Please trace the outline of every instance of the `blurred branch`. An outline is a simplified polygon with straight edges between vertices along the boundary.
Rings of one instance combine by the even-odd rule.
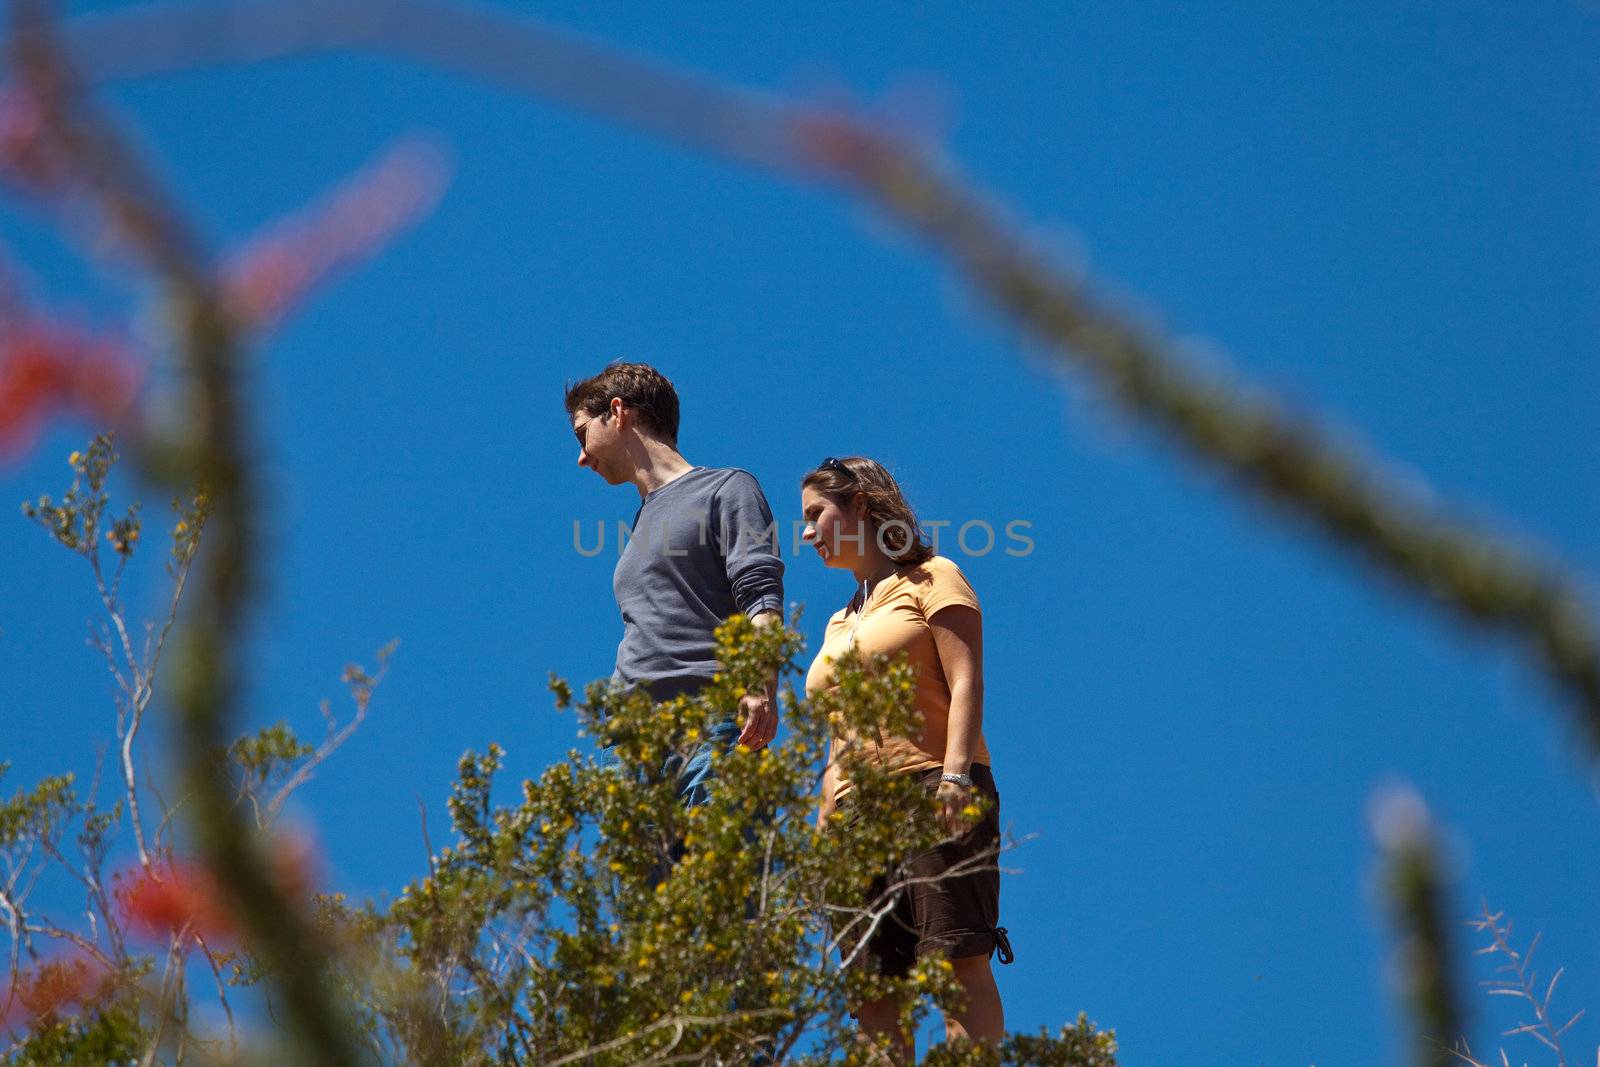
[[[150,3],[73,21],[67,43],[85,78],[101,83],[224,64],[249,63],[324,51],[366,49],[414,60],[516,92],[555,99],[564,105],[716,154],[758,165],[792,164],[792,146],[778,101],[520,17],[479,6],[417,0],[351,0],[332,6],[309,0],[254,0],[242,3]]]
[[[181,718],[178,745],[199,851],[234,902],[268,971],[278,981],[307,1062],[332,1065],[356,1063],[355,1045],[331,991],[324,954],[318,950],[309,920],[273,886],[260,842],[231,800],[223,752],[239,681],[239,641],[253,583],[256,501],[245,449],[247,419],[239,395],[235,339],[209,282],[209,266],[169,197],[150,178],[133,151],[81,91],[57,42],[48,7],[37,0],[12,0],[13,73],[44,115],[36,135],[55,148],[67,167],[61,181],[86,193],[128,246],[165,287],[178,329],[180,370],[188,377],[186,437],[163,448],[164,462],[154,464],[148,446],[143,457],[148,472],[177,485],[186,493],[199,486],[209,510],[207,545],[196,565],[194,599],[173,641],[178,662],[175,701]]]
[[[46,0],[12,0],[9,45],[13,96],[7,105],[26,108],[36,117],[22,146],[8,146],[9,155],[49,160],[49,168],[34,176],[52,192],[80,194],[99,207],[106,225],[156,274],[186,288],[200,288],[204,274],[198,242],[170,206],[171,202],[132,149],[111,133],[109,126],[95,114],[74,69],[64,58]]]
[[[1372,811],[1373,831],[1383,852],[1383,887],[1397,936],[1397,976],[1414,1031],[1414,1063],[1421,1067],[1443,1067],[1457,1061],[1456,1044],[1463,1034],[1462,1014],[1452,981],[1452,956],[1446,932],[1445,890],[1436,832],[1424,801],[1407,786],[1391,788],[1375,799]]]
[[[1088,372],[1123,406],[1169,434],[1190,453],[1233,476],[1258,493],[1312,521],[1324,532],[1461,617],[1498,625],[1523,643],[1577,705],[1590,747],[1600,750],[1600,646],[1578,580],[1408,491],[1376,464],[1340,444],[1331,435],[1245,388],[1205,375],[1132,322],[1090,302],[1082,287],[1054,269],[988,212],[977,197],[912,153],[852,122],[823,119],[802,128],[820,155],[887,210],[928,237],[1011,317],[1049,345],[1053,356]]]
[[[90,82],[356,46],[391,53],[526,92],[793,179],[836,181],[923,237],[1012,320],[1046,345],[1055,358],[1088,374],[1129,411],[1164,432],[1186,451],[1289,509],[1459,617],[1498,626],[1531,653],[1578,706],[1588,742],[1600,750],[1600,644],[1578,579],[1403,486],[1378,463],[1250,389],[1193,367],[1171,343],[1093,299],[1082,281],[1059,270],[970,188],[916,146],[860,116],[741,90],[508,16],[417,0],[380,0],[323,6],[295,2],[135,8],[73,24],[69,47]],[[46,130],[107,219],[164,281],[178,322],[193,433],[164,452],[146,452],[146,468],[172,482],[202,486],[212,512],[207,551],[196,572],[197,597],[173,643],[182,660],[177,688],[182,754],[202,854],[229,891],[279,986],[306,1053],[329,1065],[356,1062],[355,1043],[338,1011],[307,921],[273,888],[259,844],[229,799],[221,755],[239,682],[239,639],[254,580],[256,500],[236,356],[237,331],[195,241],[133,155],[78,91],[37,3],[14,0],[13,73],[43,106]],[[1452,989],[1435,837],[1420,802],[1390,799],[1379,813],[1388,892],[1402,938],[1406,998],[1416,1022],[1418,1063],[1447,1063],[1462,1020]],[[670,1016],[651,1024],[645,1033],[703,1024],[711,1017]],[[608,1051],[645,1034],[636,1032],[578,1055]]]
[[[1591,749],[1600,750],[1600,643],[1585,592],[1575,576],[1470,523],[1403,484],[1381,465],[1251,389],[1194,367],[1168,342],[1090,298],[1083,283],[1059,270],[999,218],[980,191],[964,185],[922,151],[870,120],[732,86],[519,18],[479,8],[417,0],[364,0],[331,6],[294,2],[140,6],[73,23],[70,45],[92,80],[109,81],[223,63],[251,62],[317,51],[357,48],[393,54],[526,93],[791,178],[837,180],[925,238],[1016,323],[1047,345],[1053,357],[1090,375],[1127,410],[1163,431],[1184,450],[1290,510],[1458,617],[1496,626],[1519,642],[1571,698]]]

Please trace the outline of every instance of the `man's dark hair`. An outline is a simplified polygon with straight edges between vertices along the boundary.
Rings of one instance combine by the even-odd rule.
[[[668,444],[676,447],[679,425],[679,401],[675,388],[669,380],[652,366],[642,363],[614,362],[595,376],[568,385],[565,394],[565,406],[569,419],[580,409],[592,417],[607,415],[612,397],[620,398],[641,420],[643,424]]]

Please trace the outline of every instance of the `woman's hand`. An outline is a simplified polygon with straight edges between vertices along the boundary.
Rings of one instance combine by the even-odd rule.
[[[942,781],[935,795],[936,817],[941,828],[950,838],[958,837],[967,832],[975,823],[977,818],[973,788],[950,781]]]
[[[821,831],[825,829],[830,817],[837,807],[830,792],[819,804],[815,824],[817,830]]]

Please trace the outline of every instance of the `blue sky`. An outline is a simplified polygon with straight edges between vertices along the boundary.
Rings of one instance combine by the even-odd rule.
[[[862,452],[895,468],[925,518],[1031,522],[1031,555],[958,556],[987,609],[987,733],[1010,827],[1026,835],[1002,902],[1019,961],[998,972],[1012,1027],[1055,1025],[1083,1010],[1120,1033],[1125,1064],[1365,1064],[1403,1055],[1366,809],[1375,787],[1408,778],[1451,830],[1461,920],[1484,898],[1543,936],[1545,967],[1568,967],[1556,1004],[1590,1010],[1567,1046],[1575,1062],[1600,1042],[1600,917],[1590,884],[1600,856],[1596,783],[1562,703],[1506,644],[1453,622],[1105,406],[1091,381],[1057,371],[918,243],[836,192],[774,179],[537,101],[388,59],[343,54],[147,79],[108,91],[207,232],[225,247],[306,201],[410,128],[433,129],[453,147],[458,172],[435,214],[376,261],[312,301],[255,355],[252,418],[267,489],[268,570],[252,639],[250,715],[316,733],[343,664],[402,640],[368,724],[300,798],[299,817],[322,837],[338,889],[381,895],[424,869],[417,796],[442,837],[444,796],[462,750],[502,743],[512,779],[533,775],[573,744],[571,719],[551,711],[546,672],[582,681],[607,674],[620,628],[609,586],[615,551],[580,557],[571,530],[631,518],[637,498],[577,468],[560,386],[618,356],[657,362],[681,389],[687,457],[755,472],[782,522],[799,517],[797,479],[823,456]],[[526,9],[551,23],[751,86],[807,92],[838,84],[869,100],[930,77],[950,100],[950,157],[1108,300],[1359,441],[1495,527],[1600,575],[1600,255],[1600,45],[1594,4],[1299,5],[1143,3],[982,5],[555,4]],[[112,734],[106,678],[80,636],[95,608],[81,567],[13,512],[0,511],[0,679],[9,787],[61,769],[90,770],[91,744]],[[0,232],[43,300],[111,319],[133,306],[127,280],[83,269],[33,211],[4,201]],[[55,490],[86,428],[60,425],[0,479],[13,501]],[[811,637],[850,592],[847,580],[799,554],[786,581]],[[1479,992],[1466,928],[1459,931],[1475,1047],[1515,1021]],[[140,582],[131,599],[153,612],[155,584]]]

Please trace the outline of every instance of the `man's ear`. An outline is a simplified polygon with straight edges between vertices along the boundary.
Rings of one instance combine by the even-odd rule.
[[[626,426],[624,421],[628,414],[628,410],[623,400],[619,397],[611,397],[608,414],[616,420],[616,427],[619,432]]]

